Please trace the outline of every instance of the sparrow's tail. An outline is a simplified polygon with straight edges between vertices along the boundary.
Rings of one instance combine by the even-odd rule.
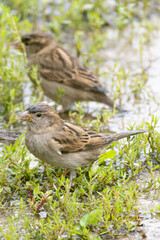
[[[147,132],[146,130],[133,130],[135,131],[131,131],[119,133],[113,134],[112,136],[114,140],[115,141],[116,141],[123,138],[135,135]]]
[[[104,103],[112,108],[114,107],[114,101],[110,98],[108,97],[106,93],[100,93],[98,96],[97,101],[102,102],[100,103]],[[116,106],[116,110],[118,110],[120,112],[127,112],[127,111],[123,109],[119,106]]]
[[[0,140],[7,140],[14,141],[18,139],[22,134],[22,132],[9,131],[1,130],[0,131]]]

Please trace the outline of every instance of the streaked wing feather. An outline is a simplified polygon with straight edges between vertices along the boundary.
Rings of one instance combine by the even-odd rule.
[[[39,72],[42,77],[49,81],[57,81],[74,88],[80,88],[87,91],[100,92],[105,92],[105,90],[101,84],[98,81],[97,77],[79,62],[77,58],[70,55],[67,51],[62,48],[58,46],[57,47],[51,50],[46,52],[45,55],[43,52],[43,58],[39,58],[37,59],[39,63]]]
[[[96,132],[87,130],[73,124],[66,122],[65,122],[63,126],[62,131],[53,136],[54,141],[56,141],[59,146],[59,150],[63,153],[67,153],[74,152],[91,150],[93,148],[101,146],[106,145],[106,139],[105,135],[101,134],[99,134]]]

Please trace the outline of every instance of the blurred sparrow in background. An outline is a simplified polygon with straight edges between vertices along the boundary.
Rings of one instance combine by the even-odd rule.
[[[64,91],[61,95],[60,102],[65,110],[69,110],[74,103],[80,101],[94,101],[106,104],[113,108],[114,106],[114,101],[109,98],[106,93],[106,89],[99,83],[97,76],[96,76],[84,66],[80,62],[77,57],[72,56],[71,54],[56,43],[54,39],[50,34],[44,33],[32,33],[23,35],[21,39],[25,46],[28,62],[28,67],[31,69],[32,66],[38,66],[38,77],[41,81],[41,86],[44,92],[47,96],[57,102],[57,95],[59,89],[64,89]],[[19,43],[15,43],[14,46],[16,48],[23,48]],[[115,108],[118,110],[123,110],[118,106]],[[31,81],[35,82],[34,80],[30,75]]]
[[[34,104],[27,108],[25,112],[21,114],[21,120],[27,121],[27,130],[25,138],[25,142],[27,147],[33,155],[45,162],[46,162],[54,166],[70,169],[71,173],[70,174],[71,181],[76,175],[76,168],[85,166],[94,161],[98,159],[98,156],[102,154],[105,149],[113,142],[126,137],[146,132],[143,130],[137,130],[128,132],[124,132],[115,134],[106,134],[94,132],[75,125],[64,120],[62,120],[53,108],[43,103],[38,103]]]

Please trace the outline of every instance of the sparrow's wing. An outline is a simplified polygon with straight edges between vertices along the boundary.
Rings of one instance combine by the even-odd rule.
[[[62,128],[61,132],[54,134],[54,135],[50,143],[50,147],[56,141],[57,145],[58,143],[59,148],[58,150],[62,153],[68,153],[82,151],[82,150],[85,151],[90,150],[94,148],[104,146],[109,144],[114,141],[114,138],[108,136],[107,139],[105,135],[106,134],[100,134],[96,132],[87,130],[73,124],[66,122],[65,122]]]
[[[74,88],[79,88],[88,91],[90,91],[102,93],[106,92],[102,85],[98,82],[97,77],[79,62],[78,58],[72,56],[65,50],[59,46],[58,46],[53,49],[46,49],[46,51],[41,54],[37,56],[38,65],[39,67],[38,71],[42,77],[49,81],[56,81],[58,82]]]
[[[102,134],[82,128],[73,124],[66,122],[64,122],[64,124],[62,128],[60,133],[57,132],[53,137],[54,142],[56,141],[59,147],[59,149],[58,150],[62,153],[68,153],[82,151],[86,151],[94,149],[101,147],[106,147],[115,141],[127,137],[139,134],[146,132],[145,130],[138,130],[125,132],[114,134]]]

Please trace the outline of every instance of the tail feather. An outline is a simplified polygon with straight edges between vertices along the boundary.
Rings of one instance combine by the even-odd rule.
[[[146,130],[136,130],[132,131],[125,132],[114,134],[111,136],[115,139],[113,140],[116,141],[123,138],[135,135],[147,132]]]
[[[102,93],[98,95],[97,101],[102,102],[100,103],[104,103],[112,108],[114,107],[114,101],[110,98],[107,96],[108,95],[104,93],[103,95]],[[119,106],[116,106],[116,110],[118,110],[120,112],[126,112],[128,111],[123,109]]]
[[[7,140],[14,141],[18,139],[22,134],[22,132],[9,131],[1,130],[0,131],[0,140]]]

